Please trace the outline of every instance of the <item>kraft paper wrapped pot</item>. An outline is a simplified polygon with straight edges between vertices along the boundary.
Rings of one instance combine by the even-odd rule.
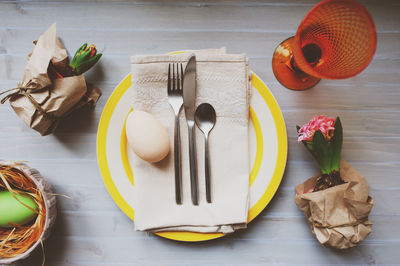
[[[74,111],[84,106],[89,106],[94,107],[101,95],[100,89],[96,87],[86,83],[84,75],[72,76],[67,76],[60,78],[52,78],[49,70],[51,66],[58,66],[64,69],[68,63],[68,55],[66,50],[56,35],[56,25],[55,23],[43,33],[35,44],[32,52],[29,56],[22,78],[15,88],[0,92],[0,95],[6,95],[0,101],[0,103],[4,103],[8,100],[15,113],[31,128],[37,131],[42,135],[47,135],[53,133],[58,125],[61,119],[67,116]]]
[[[366,238],[372,230],[372,223],[369,219],[368,216],[374,204],[373,200],[369,195],[369,187],[364,177],[343,160],[340,161],[340,175],[346,183],[329,188],[321,191],[313,192],[316,180],[320,175],[320,173],[312,177],[296,187],[295,203],[302,211],[310,224],[312,232],[319,242],[323,245],[339,249],[344,249],[355,246]]]
[[[46,211],[45,223],[41,233],[39,239],[28,248],[25,252],[14,257],[8,258],[0,257],[0,265],[13,263],[13,262],[24,259],[31,255],[34,250],[40,246],[42,241],[46,240],[49,236],[52,228],[55,222],[57,213],[56,206],[56,197],[53,193],[50,185],[40,174],[36,169],[30,167],[23,162],[7,161],[0,161],[0,166],[10,166],[19,170],[23,172],[26,176],[32,180],[41,193],[44,203]]]

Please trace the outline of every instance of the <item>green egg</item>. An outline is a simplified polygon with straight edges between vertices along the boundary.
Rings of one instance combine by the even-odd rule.
[[[33,211],[28,208],[15,199],[12,194],[8,191],[0,191],[0,227],[10,228],[15,227],[8,223],[12,223],[20,225],[28,224],[33,218],[38,215]],[[32,199],[26,196],[22,196],[15,194],[18,199],[26,205],[30,207],[35,210],[37,210],[37,207]]]

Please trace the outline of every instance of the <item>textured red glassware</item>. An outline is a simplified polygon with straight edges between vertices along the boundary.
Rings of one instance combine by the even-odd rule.
[[[299,90],[307,89],[313,87],[321,78],[328,79],[342,79],[351,77],[361,72],[370,62],[375,52],[377,42],[376,31],[372,18],[368,12],[364,7],[353,0],[324,0],[312,8],[305,17],[298,28],[296,35],[282,42],[275,50],[272,62],[273,70],[276,77],[281,84],[290,89]]]

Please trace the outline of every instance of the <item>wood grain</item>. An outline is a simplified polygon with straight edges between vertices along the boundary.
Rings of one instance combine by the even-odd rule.
[[[67,195],[72,198],[58,197],[58,218],[53,235],[45,244],[48,265],[252,265],[281,264],[398,264],[400,244],[400,180],[400,49],[400,3],[395,0],[386,1],[370,0],[361,1],[372,14],[378,33],[378,46],[373,61],[361,74],[347,80],[323,80],[313,89],[300,92],[286,90],[276,80],[272,72],[271,61],[274,48],[284,39],[294,34],[301,20],[317,0],[290,0],[166,1],[25,1],[0,1],[0,89],[13,88],[20,78],[34,40],[53,22],[57,21],[58,34],[71,54],[84,41],[96,43],[104,55],[99,64],[87,74],[87,79],[102,88],[103,95],[94,111],[86,109],[72,115],[63,121],[54,135],[41,137],[22,122],[7,104],[0,106],[0,158],[30,161],[30,165],[39,169],[54,187],[56,193]],[[98,169],[96,155],[96,132],[102,110],[113,89],[130,70],[129,56],[135,54],[157,54],[177,50],[223,47],[234,53],[248,53],[252,69],[265,81],[279,103],[285,119],[289,142],[288,162],[282,183],[275,197],[261,215],[250,224],[248,229],[215,241],[200,243],[179,243],[135,231],[133,222],[121,212],[106,190]],[[371,235],[358,247],[344,251],[336,251],[320,246],[313,237],[303,216],[293,202],[294,187],[317,171],[316,164],[303,146],[296,142],[295,124],[304,124],[315,114],[340,116],[345,129],[343,155],[368,181],[376,204],[370,216],[374,226]],[[39,250],[30,258],[14,265],[41,265],[42,258]]]

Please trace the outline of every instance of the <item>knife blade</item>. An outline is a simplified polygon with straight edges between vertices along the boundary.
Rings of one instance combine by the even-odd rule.
[[[189,118],[194,123],[195,106],[196,90],[196,59],[195,55],[192,55],[189,59],[189,60],[186,66],[184,74],[183,91],[183,95],[185,114],[187,119]]]
[[[191,188],[191,197],[193,205],[198,205],[198,189],[197,166],[196,152],[195,137],[195,122],[194,118],[195,114],[196,87],[196,58],[193,54],[189,59],[185,69],[183,85],[183,97],[185,114],[188,127],[189,147],[190,178]]]

